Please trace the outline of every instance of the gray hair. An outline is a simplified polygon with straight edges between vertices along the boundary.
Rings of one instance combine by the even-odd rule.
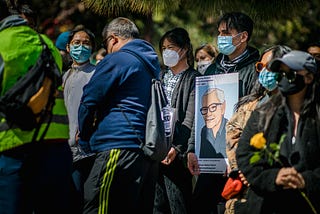
[[[105,26],[102,33],[102,36],[105,38],[111,34],[112,33],[124,39],[134,38],[138,38],[140,33],[136,25],[130,20],[126,18],[122,17],[118,17],[118,18],[113,19],[110,23]]]
[[[218,88],[210,88],[202,95],[204,96],[208,96],[210,94],[215,92],[218,99],[222,104],[225,100],[225,98],[224,91]]]

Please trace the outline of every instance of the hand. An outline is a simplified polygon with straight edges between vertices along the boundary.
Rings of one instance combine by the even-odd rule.
[[[187,154],[187,165],[189,170],[192,175],[199,175],[200,173],[197,157],[198,156],[194,155],[196,154],[191,152]]]
[[[249,187],[251,185],[249,183],[242,172],[240,170],[239,172],[239,176],[241,181],[245,186]]]
[[[177,154],[177,152],[174,147],[171,147],[170,150],[167,155],[165,159],[160,162],[164,164],[166,165],[169,165],[175,158]]]
[[[80,137],[79,135],[80,133],[78,129],[77,130],[75,134],[75,141],[76,145],[78,145]]]
[[[295,168],[291,167],[286,167],[288,168],[281,168],[278,173],[276,179],[275,183],[278,185],[284,186],[282,187],[285,189],[302,189],[305,187],[305,183],[304,179],[301,174],[297,172]]]

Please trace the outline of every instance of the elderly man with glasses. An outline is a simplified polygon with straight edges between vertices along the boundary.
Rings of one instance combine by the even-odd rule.
[[[225,112],[226,104],[225,98],[223,90],[216,88],[210,88],[202,97],[202,107],[200,110],[204,120],[205,124],[201,131],[201,140],[200,153],[199,158],[222,158],[226,157],[226,131],[225,126],[228,120],[224,116]]]

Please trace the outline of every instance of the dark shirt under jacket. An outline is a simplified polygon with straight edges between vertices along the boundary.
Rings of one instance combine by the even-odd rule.
[[[217,133],[216,137],[213,136],[213,133],[211,127],[210,129],[205,126],[202,128],[201,133],[201,138],[200,153],[199,157],[202,158],[226,158],[226,127],[227,119],[223,117],[221,125]]]

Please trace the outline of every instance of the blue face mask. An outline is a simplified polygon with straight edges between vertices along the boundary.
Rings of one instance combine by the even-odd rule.
[[[236,34],[238,35],[232,36],[218,36],[217,43],[218,48],[220,53],[224,54],[225,55],[229,55],[233,53],[238,45],[237,46],[233,45],[232,40],[235,37],[241,34],[241,33]],[[241,43],[240,41],[239,45]]]
[[[92,49],[88,46],[82,45],[70,45],[70,55],[74,61],[75,60],[78,63],[83,63],[88,61],[91,55],[91,53]]]
[[[280,74],[273,72],[269,71],[265,68],[263,68],[259,74],[259,81],[262,86],[269,91],[272,91],[277,88],[277,83],[278,75]]]

